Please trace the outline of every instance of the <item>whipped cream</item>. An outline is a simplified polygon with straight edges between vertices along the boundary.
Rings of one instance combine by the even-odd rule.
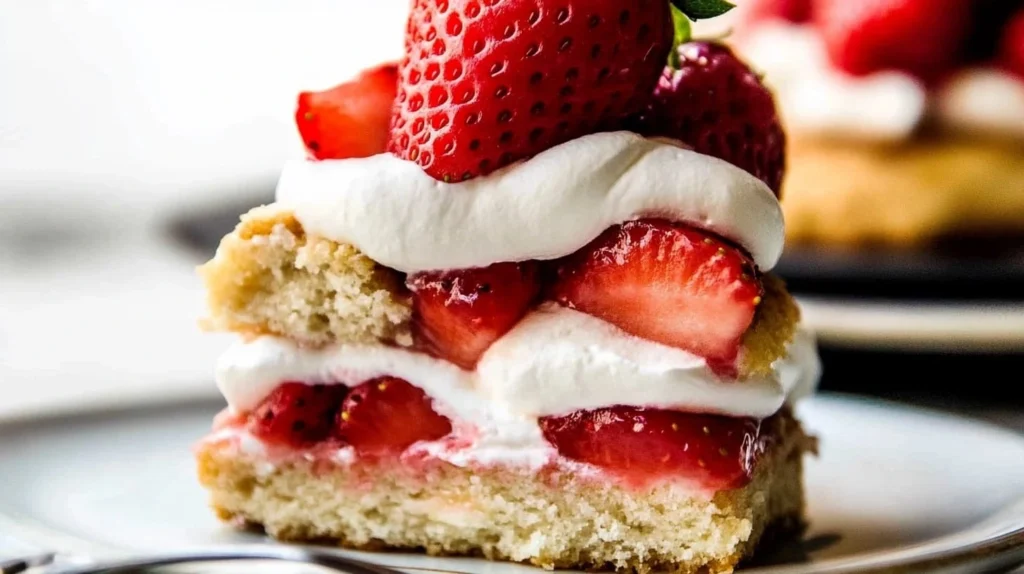
[[[945,124],[958,129],[1024,138],[1024,81],[1002,70],[978,68],[963,71],[943,85],[936,98],[935,112]]]
[[[626,131],[583,136],[487,175],[458,183],[444,183],[431,178],[417,164],[386,154],[360,159],[292,162],[285,167],[277,188],[277,202],[292,209],[307,232],[354,245],[380,264],[405,272],[482,267],[496,262],[553,259],[573,253],[614,224],[645,216],[662,216],[711,230],[744,246],[762,270],[771,269],[779,259],[784,245],[784,225],[780,204],[765,183],[725,161],[691,151],[674,142],[645,138]]]
[[[702,359],[684,351],[628,335],[600,319],[548,303],[526,317],[483,355],[475,371],[465,371],[446,361],[402,348],[373,345],[336,345],[321,349],[304,348],[282,338],[267,336],[236,344],[222,356],[217,369],[217,384],[231,407],[242,412],[256,407],[281,381],[354,384],[382,375],[397,376],[421,388],[435,400],[435,409],[457,422],[472,423],[475,435],[472,446],[454,451],[438,447],[436,454],[456,464],[500,462],[541,466],[554,454],[537,425],[538,417],[622,404],[762,418],[776,413],[784,403],[813,392],[821,371],[813,336],[801,330],[769,376],[740,382],[720,380]]]
[[[813,27],[774,20],[769,20],[750,30],[740,44],[744,57],[764,74],[766,82],[773,91],[787,127],[795,132],[832,136],[854,137],[883,141],[896,141],[908,138],[927,115],[928,94],[925,86],[911,76],[897,72],[880,72],[861,77],[855,77],[839,72],[829,61],[823,39]]]
[[[600,408],[620,404],[763,418],[778,412],[788,396],[795,398],[806,394],[808,385],[800,368],[786,372],[797,376],[782,377],[777,370],[769,376],[736,382],[718,377],[702,358],[685,351],[627,334],[611,324],[590,315],[551,304],[546,304],[522,320],[515,328],[493,344],[483,356],[476,370],[476,385],[488,399],[505,405],[514,412],[531,417],[565,414],[576,410]],[[794,360],[808,366],[801,342],[777,367]]]

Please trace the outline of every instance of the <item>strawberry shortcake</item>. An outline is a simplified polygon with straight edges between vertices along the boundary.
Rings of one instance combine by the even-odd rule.
[[[757,76],[723,44],[690,40],[688,18],[709,18],[731,7],[715,0],[564,0],[416,0],[410,9],[403,62],[378,66],[333,89],[299,96],[296,120],[309,157],[285,166],[274,203],[248,212],[201,271],[210,294],[206,327],[241,334],[217,365],[217,383],[229,405],[197,448],[199,473],[221,518],[258,527],[283,540],[331,540],[353,548],[423,549],[430,554],[475,555],[553,567],[728,572],[767,536],[797,532],[803,524],[802,456],[815,447],[793,414],[793,403],[814,390],[820,369],[813,336],[801,327],[799,308],[771,269],[782,254],[785,231],[777,194],[785,169],[785,138],[770,94]]]
[[[969,236],[1016,238],[1024,235],[1024,0],[750,0],[740,5],[736,41],[741,53],[763,74],[778,100],[792,146],[783,202],[790,241],[828,244],[922,245]]]

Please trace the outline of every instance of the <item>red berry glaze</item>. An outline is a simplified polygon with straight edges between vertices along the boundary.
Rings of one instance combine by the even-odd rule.
[[[825,40],[830,57],[839,68],[856,76],[891,69],[909,73],[927,82],[939,80],[956,65],[970,27],[970,0],[814,0],[814,19]]]
[[[248,431],[265,442],[296,447],[304,447],[329,438],[334,426],[334,420],[347,391],[344,385],[311,385],[295,382],[285,382],[279,386],[258,406],[249,414],[246,426]]]
[[[295,118],[298,129],[308,152],[314,159],[338,159],[368,157],[385,151],[390,129],[390,118],[396,95],[398,74],[397,64],[387,64],[364,71],[353,80],[323,92],[304,92],[299,95]]]
[[[1000,61],[1004,67],[1024,81],[1024,8],[1010,20],[1005,28],[1000,45]]]
[[[762,291],[752,261],[738,249],[701,231],[663,220],[636,220],[611,228],[587,246],[559,263],[551,295],[559,303],[605,320],[638,337],[683,349],[706,358],[710,366],[724,376],[734,376],[742,337],[752,322]]]
[[[419,343],[432,352],[466,369],[474,368],[479,358],[490,345],[509,330],[528,312],[540,290],[540,279],[537,262],[499,263],[483,268],[444,272],[423,272],[408,277],[407,284],[413,294],[413,305],[416,334]]]
[[[544,437],[566,458],[594,465],[634,482],[643,483],[653,478],[667,475],[688,477],[712,489],[730,489],[742,487],[749,482],[758,461],[771,439],[771,433],[761,431],[761,423],[754,419],[690,413],[666,410],[617,406],[589,411],[577,411],[565,416],[541,418],[540,422]]]
[[[656,81],[672,44],[673,30],[668,0],[571,0],[555,3],[530,0],[415,0],[408,20],[405,39],[406,55],[401,67],[398,99],[388,149],[396,155],[419,163],[434,179],[456,181],[481,175],[574,138],[621,125],[622,118],[641,109]]]
[[[431,400],[423,391],[400,379],[392,377],[382,377],[355,386],[345,399],[337,419],[337,435],[343,442],[352,446],[362,456],[380,456],[400,454],[415,442],[440,439],[450,433],[452,428],[448,419],[434,411]]]
[[[691,42],[679,46],[680,69],[666,68],[636,131],[646,135],[668,136],[685,142],[699,152],[720,158],[745,170],[766,183],[779,196],[785,168],[785,138],[771,93],[762,83],[759,77],[725,45],[707,42]]]

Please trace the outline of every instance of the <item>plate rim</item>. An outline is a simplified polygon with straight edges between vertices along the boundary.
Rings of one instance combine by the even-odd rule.
[[[993,302],[863,300],[847,297],[813,295],[796,292],[794,296],[800,305],[805,324],[815,332],[819,342],[833,346],[862,350],[893,350],[917,352],[959,352],[963,353],[1024,352],[1024,301],[1010,302]]]
[[[1019,500],[1009,507],[1018,510],[1005,518],[997,512],[962,530],[902,547],[872,551],[823,560],[812,564],[802,563],[741,568],[737,571],[746,574],[878,574],[885,572],[925,572],[942,568],[972,573],[978,568],[1010,570],[1024,564],[1024,489]],[[57,549],[61,554],[82,555],[95,559],[120,558],[139,554],[130,549],[60,531],[0,504],[0,535],[8,536],[18,543],[48,550]],[[27,416],[0,418],[0,432],[18,429],[30,431],[32,426],[84,419],[211,404],[215,402],[212,396],[198,395],[189,397],[177,397],[160,405],[150,401],[140,401],[134,404],[114,401],[106,405],[90,403],[79,409],[67,409],[51,413],[37,413]],[[967,425],[979,431],[1024,445],[1024,435],[982,419],[876,397],[829,391],[813,395],[816,400],[833,405],[851,405],[873,409],[894,408],[907,414],[938,419],[951,424]],[[1001,517],[1010,528],[994,536],[983,536],[975,531],[987,521]],[[475,574],[472,568],[464,570],[445,569],[427,570],[457,574]],[[950,545],[951,538],[970,536],[966,544]],[[388,565],[405,570],[426,571],[423,567]],[[368,557],[379,556],[374,553],[357,553]],[[416,558],[427,558],[420,554],[407,554]],[[223,548],[223,544],[202,546]]]

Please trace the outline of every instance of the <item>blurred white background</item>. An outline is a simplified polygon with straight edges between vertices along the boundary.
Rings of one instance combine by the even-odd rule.
[[[240,179],[273,175],[281,161],[296,150],[298,141],[290,120],[297,91],[330,87],[371,63],[400,56],[404,14],[409,0],[215,0],[0,0],[0,184],[6,194],[19,187],[46,187],[48,193],[87,193],[126,189],[125,202],[144,204],[203,194],[207,189],[235,185]]]
[[[5,398],[0,413],[52,408],[57,404],[147,396],[155,389],[173,393],[214,392],[210,378],[215,358],[227,341],[222,337],[200,335],[195,324],[202,311],[202,290],[194,271],[196,255],[170,242],[161,225],[176,214],[267,191],[285,159],[303,154],[291,120],[295,97],[300,90],[328,88],[375,62],[399,57],[407,0],[90,0],[0,0],[0,380]]]

